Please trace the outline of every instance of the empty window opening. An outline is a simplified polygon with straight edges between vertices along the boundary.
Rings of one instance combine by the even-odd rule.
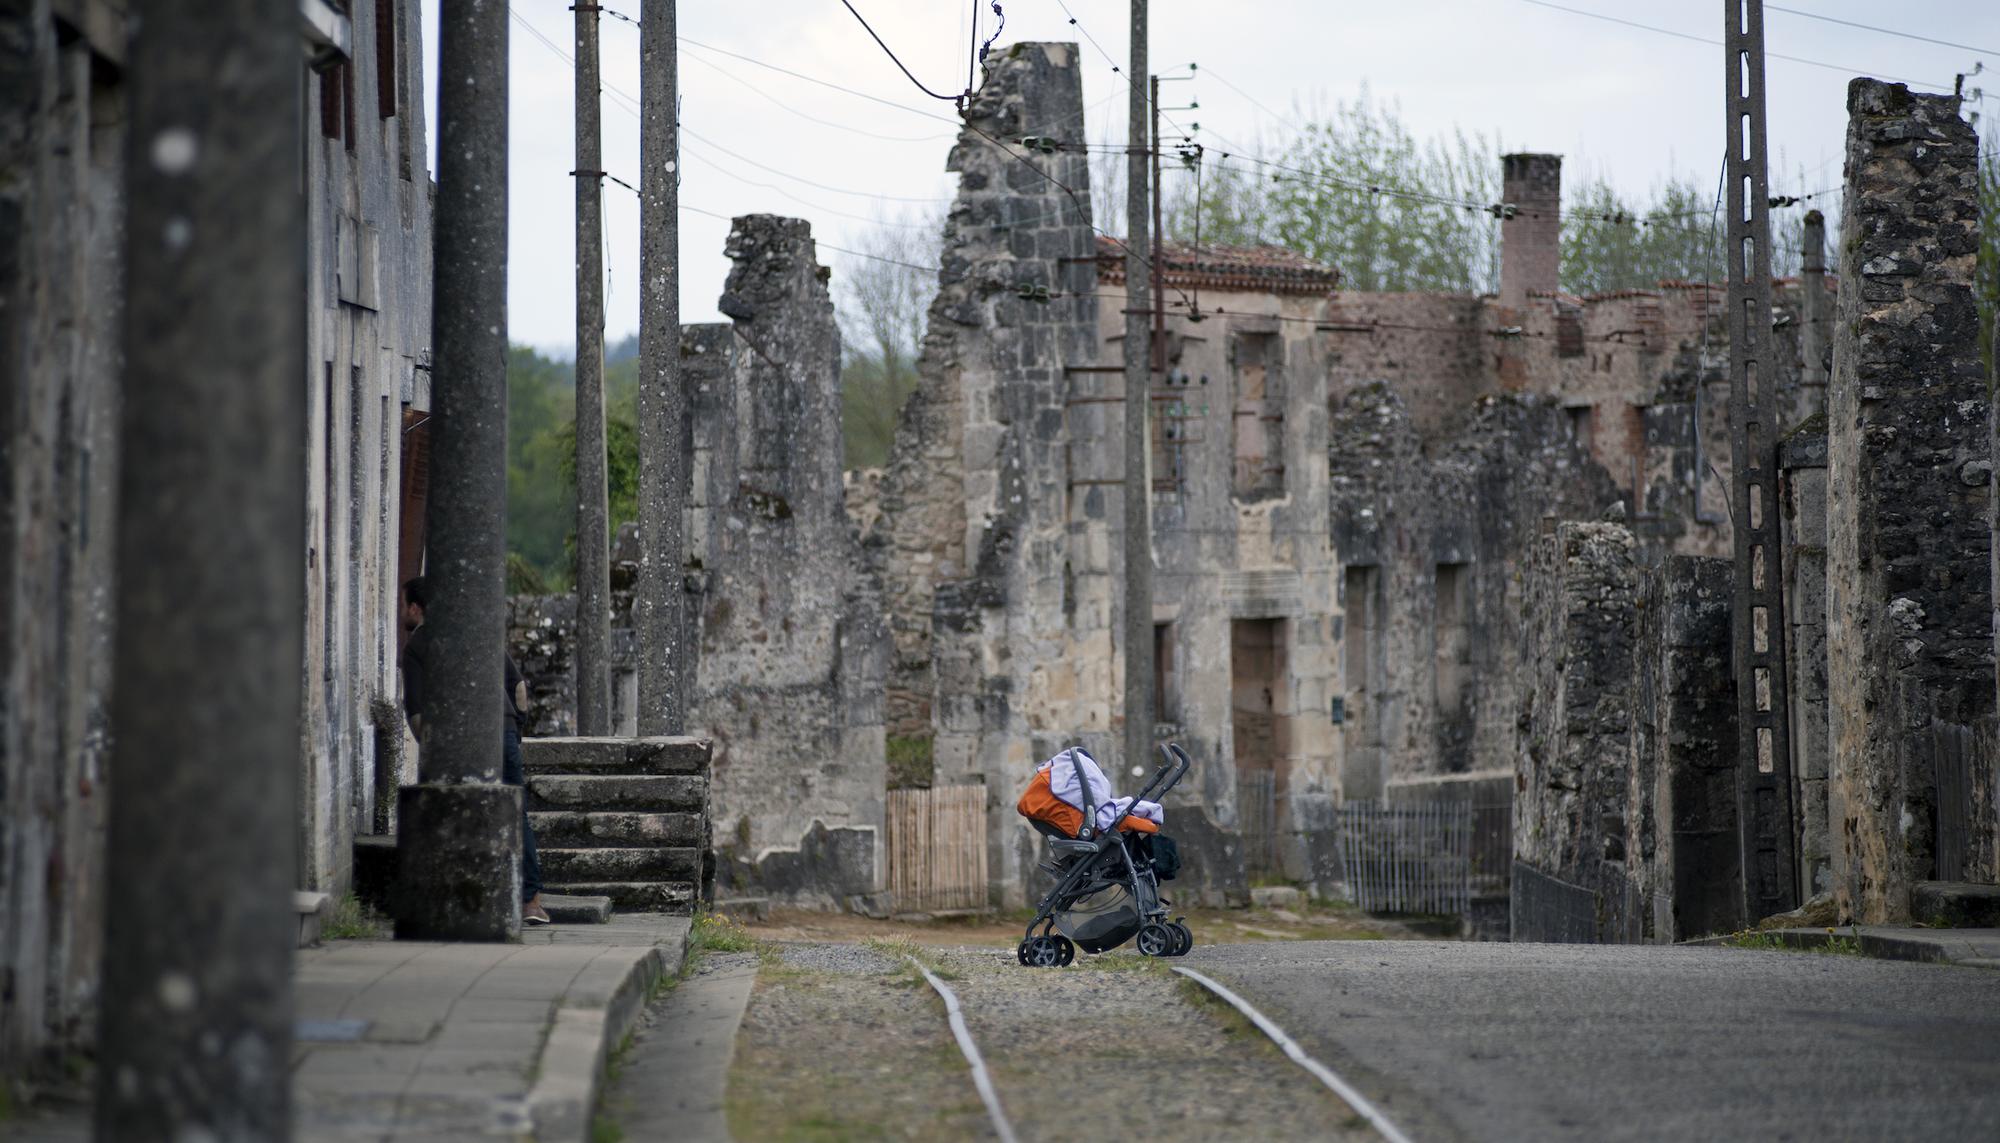
[[[1232,344],[1234,390],[1231,432],[1233,468],[1232,491],[1238,497],[1258,499],[1281,494],[1284,486],[1284,407],[1282,374],[1279,368],[1277,335],[1266,333],[1238,333]]]
[[[1471,720],[1467,700],[1471,673],[1471,642],[1469,618],[1469,565],[1462,563],[1438,563],[1435,569],[1433,696],[1440,763],[1445,772],[1460,772],[1470,767]]]
[[[1154,707],[1156,721],[1163,723],[1177,724],[1180,718],[1179,703],[1179,683],[1175,650],[1175,625],[1171,623],[1155,623],[1154,628]]]

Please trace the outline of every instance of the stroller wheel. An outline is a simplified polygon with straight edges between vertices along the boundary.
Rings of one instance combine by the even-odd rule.
[[[1059,934],[1046,938],[1057,946],[1060,957],[1058,967],[1066,967],[1074,961],[1076,953],[1076,946],[1066,937]]]
[[[1174,950],[1179,947],[1179,936],[1167,925],[1157,922],[1148,922],[1141,927],[1135,939],[1136,948],[1142,955],[1150,957],[1160,957],[1177,955]]]
[[[1031,948],[1042,938],[1027,938],[1020,943],[1017,949],[1017,958],[1020,964],[1025,967],[1031,966]]]
[[[1068,939],[1058,936],[1032,937],[1023,943],[1018,954],[1026,967],[1052,968],[1059,967],[1069,962],[1064,955],[1064,947],[1069,945]],[[1071,947],[1070,958],[1074,955]]]
[[[1177,957],[1184,956],[1193,949],[1194,939],[1191,931],[1185,923],[1177,920],[1169,923],[1167,927],[1173,931],[1177,939],[1175,950],[1167,955]]]

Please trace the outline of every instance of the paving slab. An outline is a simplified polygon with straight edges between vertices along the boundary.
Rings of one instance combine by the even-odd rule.
[[[685,957],[688,917],[627,913],[602,924],[528,929],[518,945],[343,940],[300,953],[294,967],[300,1014],[316,1021],[310,1031],[327,1039],[301,1039],[294,1051],[295,1138],[303,1143],[407,1143],[434,1138],[501,1137],[583,1143],[607,1056],[629,1030],[650,988],[661,977],[678,971]]]

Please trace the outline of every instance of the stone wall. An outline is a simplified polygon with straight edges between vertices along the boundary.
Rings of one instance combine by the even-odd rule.
[[[1626,806],[1628,895],[1637,907],[1627,919],[1623,939],[1662,942],[1734,930],[1742,926],[1740,834],[1737,827],[1736,696],[1730,662],[1733,579],[1729,560],[1673,555],[1658,568],[1642,572],[1635,616],[1633,754]]]
[[[1627,879],[1635,691],[1636,541],[1627,527],[1605,523],[1563,523],[1537,541],[1525,579],[1522,662],[1527,682],[1521,700],[1515,767],[1515,861],[1595,897],[1598,939],[1626,939],[1635,919]],[[1535,925],[1526,923],[1516,898],[1515,938],[1541,939]]]
[[[769,895],[795,904],[839,907],[870,896],[882,888],[885,779],[883,700],[889,646],[881,598],[847,512],[840,462],[839,337],[823,269],[806,222],[754,214],[736,219],[726,250],[733,264],[719,308],[733,320],[682,328],[682,376],[689,393],[691,455],[687,571],[689,643],[697,658],[688,732],[712,740],[710,812],[719,893]],[[559,737],[575,733],[574,594],[510,599],[509,645],[530,684],[530,734]],[[635,525],[621,527],[612,551],[611,669],[613,730],[636,733],[636,647],[630,620],[638,550]]]
[[[1991,535],[1991,402],[1979,358],[1974,273],[1978,241],[1977,138],[1954,97],[1913,94],[1901,85],[1857,78],[1850,86],[1839,292],[1828,422],[1828,698],[1832,728],[1829,790],[1834,888],[1843,913],[1873,924],[1906,919],[1911,883],[1934,876],[1935,775],[1929,749],[1941,726],[1969,726],[1994,710]]]
[[[40,3],[0,4],[0,1077],[60,1072],[65,1053],[88,1044],[102,938],[103,862],[109,722],[120,385],[125,122],[118,68],[124,49],[122,33],[96,43]]]
[[[881,518],[868,543],[871,563],[881,576],[896,645],[886,708],[891,734],[933,741],[932,781],[939,785],[986,784],[990,814],[988,868],[998,905],[1025,901],[1037,842],[1013,815],[1012,806],[1038,760],[1078,741],[1113,762],[1119,681],[1115,589],[1122,564],[1110,522],[1120,519],[1122,457],[1113,405],[1067,405],[1096,376],[1067,368],[1096,360],[1095,240],[1088,210],[1089,162],[1080,150],[1044,154],[1018,146],[1029,135],[1082,142],[1081,64],[1074,44],[1022,43],[990,59],[948,163],[961,179],[945,228],[941,277],[918,366],[920,385],[905,407],[881,490]],[[1039,285],[1056,296],[1042,302],[1021,296]]]
[[[377,26],[381,6],[349,5],[353,55],[305,78],[307,220],[308,482],[306,550],[301,555],[307,602],[299,764],[299,885],[339,895],[349,884],[354,836],[393,828],[393,803],[378,806],[377,795],[415,777],[414,742],[406,743],[400,704],[400,577],[405,567],[403,482],[406,427],[420,422],[430,406],[432,187],[426,168],[421,22],[416,5],[388,5],[396,26]],[[391,51],[377,51],[380,37],[391,38]]]
[[[1461,411],[1455,423],[1427,441],[1418,431],[1397,386],[1353,386],[1334,401],[1328,450],[1332,465],[1329,504],[1334,543],[1345,570],[1341,642],[1346,696],[1343,785],[1346,798],[1376,798],[1387,786],[1429,776],[1512,772],[1522,659],[1520,622],[1524,568],[1544,518],[1593,519],[1619,502],[1618,489],[1608,474],[1577,447],[1561,406],[1547,398],[1511,394],[1482,397]],[[1456,612],[1456,624],[1439,625],[1440,608]]]
[[[737,217],[724,250],[733,262],[719,306],[731,325],[690,328],[683,341],[691,397],[699,526],[691,529],[703,575],[696,693],[690,705],[689,731],[714,742],[710,815],[715,834],[718,891],[770,893],[796,901],[832,904],[882,888],[885,767],[883,700],[888,644],[879,589],[866,569],[844,505],[839,386],[840,335],[807,222],[764,215]],[[820,840],[821,860],[803,863],[778,859],[827,832],[842,836]]]

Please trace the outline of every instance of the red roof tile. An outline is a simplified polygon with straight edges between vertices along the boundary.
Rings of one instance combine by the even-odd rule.
[[[1225,246],[1202,244],[1198,249],[1189,243],[1167,242],[1162,249],[1165,280],[1170,285],[1269,292],[1322,294],[1336,289],[1342,280],[1338,270],[1277,246]],[[1097,241],[1099,282],[1112,284],[1124,282],[1126,248],[1115,239],[1100,234]]]

